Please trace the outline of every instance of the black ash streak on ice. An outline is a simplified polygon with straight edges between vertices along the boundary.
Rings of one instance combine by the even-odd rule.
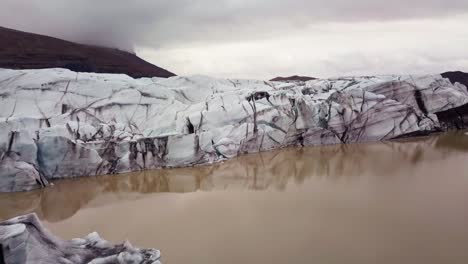
[[[3,112],[8,114],[0,124],[0,131],[3,136],[0,146],[0,191],[24,191],[46,186],[55,179],[120,173],[150,169],[193,166],[225,160],[239,155],[292,146],[305,146],[387,140],[409,136],[422,135],[454,128],[463,128],[467,123],[468,92],[466,86],[443,78],[439,75],[415,76],[352,77],[329,79],[318,79],[309,81],[271,82],[248,80],[224,80],[200,76],[163,79],[135,79],[122,75],[88,74],[55,69],[51,70],[0,71],[1,93],[10,95],[2,98]]]

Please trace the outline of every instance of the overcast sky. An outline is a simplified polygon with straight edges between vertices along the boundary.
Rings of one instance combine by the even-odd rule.
[[[455,69],[468,71],[468,0],[295,0],[72,0],[2,0],[0,12],[0,26],[44,34],[84,43],[112,46],[135,51],[140,57],[180,75],[204,74],[218,77],[267,79],[280,75],[291,75],[296,74],[321,77],[344,75],[364,75],[394,73],[435,73]]]

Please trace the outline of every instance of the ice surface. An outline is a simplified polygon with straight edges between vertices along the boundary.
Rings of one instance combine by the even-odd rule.
[[[48,264],[52,263],[59,264],[113,264],[118,263],[123,264],[134,263],[160,264],[160,251],[155,249],[141,249],[133,247],[129,242],[117,245],[114,245],[104,240],[96,233],[92,233],[82,239],[75,239],[68,241],[61,240],[53,235],[44,228],[35,214],[30,214],[11,219],[0,223],[0,239],[1,263],[10,264]]]
[[[238,155],[284,147],[385,140],[443,129],[436,114],[468,104],[468,91],[465,86],[452,83],[438,75],[398,75],[332,78],[290,83],[243,80],[219,79],[202,76],[134,79],[125,75],[111,74],[78,73],[63,69],[23,70],[0,70],[0,191],[13,191],[28,190],[47,185],[50,179],[120,173],[138,170],[188,166],[210,163],[232,158]]]

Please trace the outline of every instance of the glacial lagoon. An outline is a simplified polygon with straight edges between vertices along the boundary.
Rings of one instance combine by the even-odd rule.
[[[465,263],[468,259],[468,136],[461,132],[454,132],[433,136],[376,143],[299,148],[292,148],[241,156],[223,163],[191,168],[157,170],[126,174],[55,181],[52,187],[25,193],[0,194],[0,221],[22,214],[35,212],[52,232],[62,238],[71,239],[98,230],[101,236],[113,242],[129,240],[136,246],[161,249],[163,263],[194,263],[198,264],[233,263],[389,263]]]

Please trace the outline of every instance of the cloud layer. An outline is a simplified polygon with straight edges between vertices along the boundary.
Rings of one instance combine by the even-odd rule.
[[[363,72],[391,71],[411,67],[414,71],[425,70],[435,70],[434,65],[451,61],[457,67],[467,67],[466,58],[468,51],[467,30],[463,28],[468,22],[468,0],[396,0],[392,1],[374,0],[323,0],[177,0],[168,1],[156,0],[79,0],[31,0],[25,1],[3,0],[0,12],[0,25],[17,29],[45,34],[79,42],[117,47],[129,50],[135,48],[139,54],[157,64],[182,74],[201,73],[222,76],[232,76],[265,78],[270,74],[302,73],[330,75]]]

